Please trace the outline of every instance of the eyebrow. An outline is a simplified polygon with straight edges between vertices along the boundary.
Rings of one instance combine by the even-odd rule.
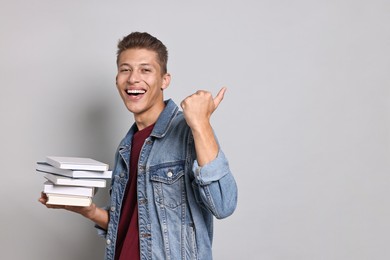
[[[148,66],[153,67],[153,65],[149,63],[142,63],[138,65],[141,66]],[[123,66],[131,66],[131,65],[127,63],[123,63],[119,65],[120,67]]]

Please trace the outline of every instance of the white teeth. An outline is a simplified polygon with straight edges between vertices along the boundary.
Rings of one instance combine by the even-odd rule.
[[[127,93],[130,94],[143,94],[147,91],[143,90],[127,90]]]

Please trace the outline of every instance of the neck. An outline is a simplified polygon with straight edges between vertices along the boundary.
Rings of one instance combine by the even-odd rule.
[[[151,112],[150,110],[142,114],[134,114],[134,119],[137,126],[138,130],[142,130],[147,127],[155,123],[163,110],[164,110],[165,106],[165,104],[163,101],[162,105],[157,107],[157,105]]]

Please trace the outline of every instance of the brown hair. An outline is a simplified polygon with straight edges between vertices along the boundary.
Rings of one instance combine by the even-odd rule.
[[[167,73],[168,51],[166,47],[160,40],[153,36],[145,32],[133,32],[121,39],[116,47],[118,47],[117,54],[117,66],[119,61],[119,57],[122,52],[128,49],[145,49],[150,50],[156,52],[158,58],[158,62],[161,68],[162,75]]]

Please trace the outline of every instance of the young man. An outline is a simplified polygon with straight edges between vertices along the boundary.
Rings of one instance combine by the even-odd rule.
[[[164,101],[163,92],[169,85],[171,77],[167,70],[168,53],[166,47],[159,40],[147,33],[134,32],[122,39],[118,45],[117,61],[118,71],[116,83],[120,95],[129,111],[133,113],[135,122],[118,147],[113,171],[110,206],[106,209],[98,208],[94,203],[89,207],[54,206],[57,208],[63,208],[79,213],[95,222],[100,234],[106,238],[106,259],[198,259],[203,260],[212,259],[213,216],[220,219],[231,215],[235,209],[237,201],[237,187],[229,168],[227,160],[219,146],[210,123],[210,117],[222,100],[226,89],[222,88],[214,99],[208,91],[199,91],[183,100],[181,104],[183,112],[179,111],[178,106],[171,100]],[[47,198],[43,193],[39,201],[46,205]]]

